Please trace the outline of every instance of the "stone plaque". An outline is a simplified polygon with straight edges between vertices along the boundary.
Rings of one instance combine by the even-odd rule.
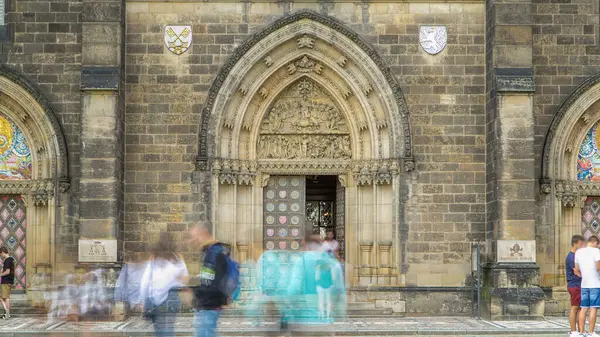
[[[535,240],[497,240],[497,262],[502,263],[536,263],[536,245]]]
[[[98,240],[79,240],[79,262],[117,262],[117,240],[107,239],[102,239]]]

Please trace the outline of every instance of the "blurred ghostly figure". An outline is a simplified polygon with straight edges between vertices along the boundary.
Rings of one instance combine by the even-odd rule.
[[[316,288],[318,299],[319,320],[331,320],[332,308],[332,295],[334,288],[334,284],[337,283],[337,274],[335,270],[335,261],[332,254],[322,253],[316,263],[315,274]]]
[[[104,280],[104,271],[101,269],[97,269],[85,274],[84,278],[85,282],[81,288],[79,293],[80,297],[80,316],[101,316],[105,317],[110,314],[111,306],[111,302],[105,287]]]
[[[135,311],[140,312],[142,308],[143,302],[140,295],[141,287],[141,281],[147,266],[147,262],[132,262],[130,261],[125,264],[121,270],[117,283],[114,296],[115,303],[124,303],[127,311]]]
[[[263,312],[273,308],[279,317],[281,330],[287,329],[289,318],[289,303],[287,293],[287,288],[289,283],[290,269],[289,263],[292,256],[287,251],[279,250],[266,250],[260,257],[257,262],[256,269],[256,276],[258,288],[258,294],[255,296],[252,310],[256,312]]]
[[[290,301],[289,306],[290,310],[288,315],[296,323],[332,323],[334,318],[345,314],[346,304],[345,286],[340,263],[330,254],[309,249],[316,246],[315,237],[307,237],[305,246],[308,250],[304,251],[300,258],[296,259],[291,271],[287,288],[287,297]]]
[[[156,245],[153,252],[151,261],[147,263],[144,273],[141,280],[140,293],[140,297],[144,302],[144,316],[148,319],[152,321],[155,331],[155,336],[174,336],[174,327],[177,313],[179,313],[181,308],[181,304],[178,293],[180,287],[184,286],[188,280],[188,271],[185,262],[171,249],[170,240],[167,236],[161,235],[159,242]]]
[[[66,275],[65,286],[58,290],[53,292],[51,297],[50,308],[48,312],[48,319],[52,321],[56,319],[66,319],[75,321],[77,324],[79,315],[79,294],[80,290],[73,274]]]

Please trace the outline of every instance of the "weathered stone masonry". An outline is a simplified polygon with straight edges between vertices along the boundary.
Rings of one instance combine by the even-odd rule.
[[[8,39],[1,44],[3,67],[32,85],[48,103],[60,126],[56,132],[64,136],[67,151],[60,154],[68,168],[69,189],[58,202],[54,230],[56,257],[52,267],[55,274],[70,271],[77,258],[78,238],[119,238],[121,259],[145,256],[161,232],[167,231],[193,269],[197,256],[185,242],[190,221],[213,218],[219,204],[210,198],[216,187],[198,183],[211,178],[212,171],[202,161],[196,166],[201,144],[213,145],[215,135],[201,128],[206,118],[208,97],[223,69],[233,55],[247,56],[238,49],[255,34],[288,17],[289,22],[320,22],[342,36],[345,30],[360,37],[352,42],[372,49],[398,87],[405,101],[396,107],[408,111],[407,120],[400,123],[410,131],[410,153],[398,159],[415,169],[398,171],[396,196],[400,206],[394,214],[393,246],[390,250],[398,276],[380,293],[405,302],[407,312],[465,312],[470,310],[469,297],[471,243],[483,243],[487,261],[495,262],[496,240],[512,239],[537,241],[537,264],[525,265],[531,277],[517,288],[532,292],[527,303],[510,302],[512,290],[499,280],[516,267],[489,264],[490,288],[502,301],[489,305],[489,315],[501,315],[495,309],[535,316],[542,313],[540,286],[545,287],[548,312],[561,309],[550,299],[560,297],[546,287],[563,286],[561,271],[566,233],[556,234],[563,221],[556,218],[554,195],[541,194],[539,180],[544,176],[541,154],[551,120],[573,89],[597,72],[598,14],[597,3],[552,3],[535,0],[531,3],[465,1],[417,3],[411,2],[234,2],[75,1],[71,2],[13,1],[6,16]],[[419,25],[446,25],[448,32],[447,47],[438,55],[428,55],[419,45]],[[185,54],[175,55],[164,46],[164,27],[168,25],[192,25],[193,44]],[[387,248],[365,249],[360,253],[373,257],[372,264],[377,265]],[[378,293],[366,295],[357,288],[354,301],[374,300]],[[309,13],[296,21],[289,19],[300,13]],[[357,240],[352,248],[357,255],[360,251]],[[352,84],[351,75],[341,79]],[[276,82],[269,90],[279,92]]]

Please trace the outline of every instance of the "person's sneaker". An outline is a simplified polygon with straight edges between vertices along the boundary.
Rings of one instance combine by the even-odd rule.
[[[582,334],[578,332],[574,331],[569,333],[569,337],[583,337],[583,334]]]
[[[594,332],[595,333],[588,333],[587,336],[592,337],[600,337],[599,335]]]

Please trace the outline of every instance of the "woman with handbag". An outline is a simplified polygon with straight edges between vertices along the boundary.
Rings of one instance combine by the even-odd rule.
[[[181,287],[187,284],[189,276],[185,262],[171,249],[169,244],[170,240],[162,234],[160,240],[154,250],[152,258],[147,265],[141,281],[140,296],[144,304],[144,317],[152,321],[155,331],[155,336],[160,337],[174,336],[174,327],[177,313],[179,313],[181,308],[181,304],[178,293]]]

